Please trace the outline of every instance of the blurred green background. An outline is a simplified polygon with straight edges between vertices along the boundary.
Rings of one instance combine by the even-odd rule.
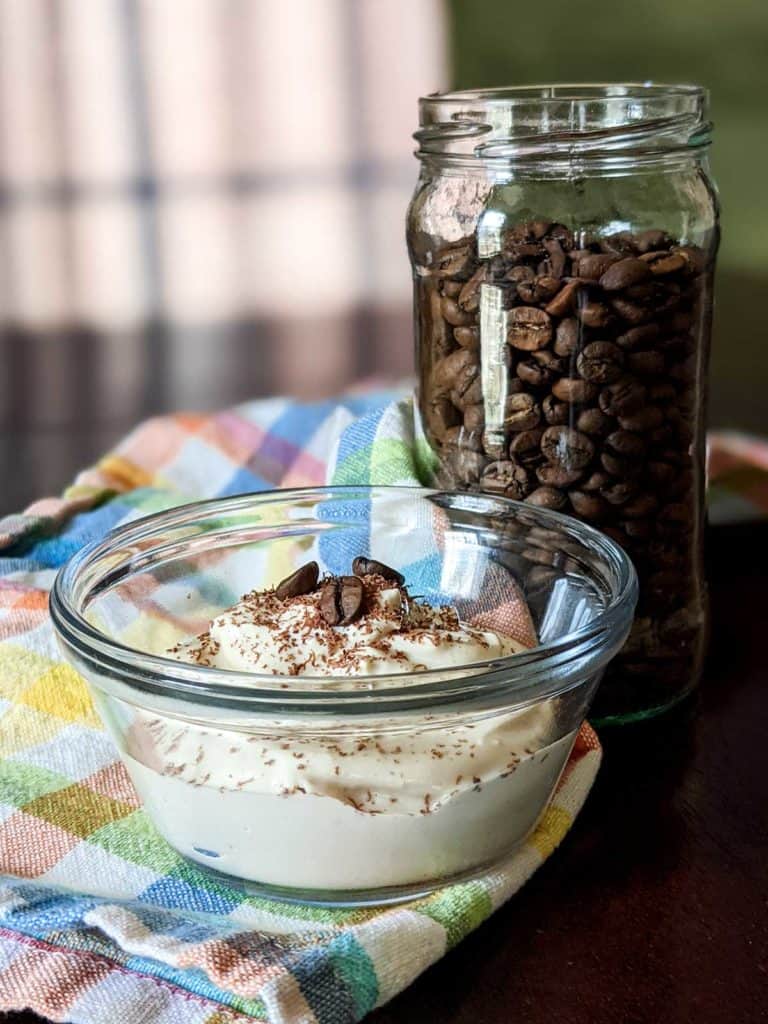
[[[676,5],[663,0],[608,4],[597,0],[555,0],[525,5],[507,0],[449,0],[454,86],[460,88],[546,82],[656,81],[701,83],[710,89],[715,126],[712,165],[722,204],[722,242],[718,265],[714,338],[712,355],[710,420],[712,425],[768,432],[768,199],[766,188],[768,160],[768,6],[767,0],[684,0]]]

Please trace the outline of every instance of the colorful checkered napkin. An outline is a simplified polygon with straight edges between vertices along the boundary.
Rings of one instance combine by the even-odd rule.
[[[510,897],[562,840],[589,791],[600,761],[600,747],[588,726],[582,730],[555,799],[535,833],[510,863],[479,881],[454,886],[408,905],[379,910],[335,911],[273,903],[215,883],[181,860],[154,831],[94,711],[81,679],[59,658],[47,613],[48,592],[57,568],[77,549],[119,523],[191,499],[283,486],[371,482],[390,484],[415,482],[423,452],[414,431],[411,403],[380,392],[324,404],[299,406],[282,400],[255,403],[213,416],[182,415],[146,422],[95,467],[82,474],[63,500],[46,500],[0,524],[0,700],[0,914],[0,1009],[29,1007],[50,1018],[98,1024],[160,1024],[257,1020],[335,1024],[360,1020],[369,1010],[387,1001]],[[720,451],[731,476],[740,474],[738,439]],[[760,500],[766,495],[755,480],[750,494]]]

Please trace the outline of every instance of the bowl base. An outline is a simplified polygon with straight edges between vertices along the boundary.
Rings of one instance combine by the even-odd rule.
[[[447,886],[471,881],[502,865],[518,851],[520,842],[511,850],[506,851],[503,857],[430,882],[422,882],[371,889],[343,890],[317,890],[288,887],[248,880],[227,874],[178,852],[189,865],[210,878],[212,882],[234,888],[247,895],[273,902],[294,905],[306,905],[318,908],[348,909],[395,905],[414,901],[426,897]]]

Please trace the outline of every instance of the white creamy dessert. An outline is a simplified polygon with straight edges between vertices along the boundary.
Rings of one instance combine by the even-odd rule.
[[[252,722],[245,731],[212,728],[175,717],[137,711],[127,737],[126,764],[153,820],[171,844],[189,858],[223,872],[264,884],[299,890],[352,891],[426,884],[481,867],[513,848],[530,832],[547,804],[572,747],[576,732],[560,737],[548,705],[477,717],[415,713],[404,719],[293,721]],[[416,672],[472,664],[525,650],[523,643],[461,622],[453,608],[435,608],[412,599],[391,569],[318,583],[315,569],[286,589],[250,594],[211,622],[208,632],[174,647],[173,656],[186,662],[284,677],[283,687],[296,675],[322,677]]]

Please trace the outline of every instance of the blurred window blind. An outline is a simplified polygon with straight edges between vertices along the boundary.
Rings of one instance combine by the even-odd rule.
[[[97,421],[131,420],[158,408],[213,405],[248,395],[287,391],[306,395],[332,392],[363,373],[407,371],[411,362],[410,275],[404,241],[404,214],[418,169],[412,155],[418,95],[446,85],[444,12],[438,0],[32,0],[0,0],[0,290],[4,383],[0,385],[0,412],[15,423],[33,414],[46,424],[59,424],[84,403]]]

